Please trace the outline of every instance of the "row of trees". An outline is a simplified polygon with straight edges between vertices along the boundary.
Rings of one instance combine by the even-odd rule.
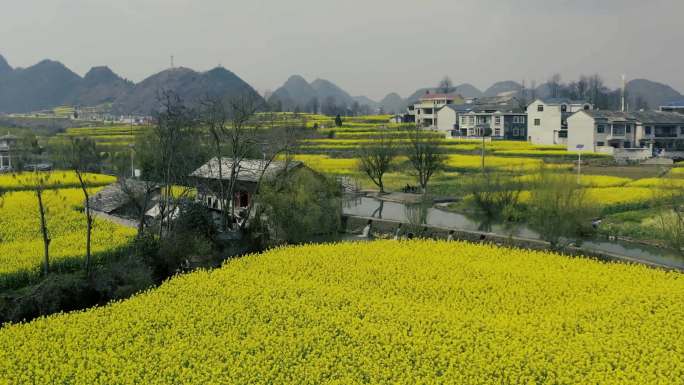
[[[277,112],[287,111],[297,113],[304,113],[321,114],[331,116],[339,115],[348,116],[370,115],[376,112],[371,106],[354,101],[348,104],[337,100],[334,96],[328,96],[322,100],[317,97],[313,97],[307,102],[303,104],[297,104],[291,101],[283,101],[278,98],[272,98],[268,104],[270,110]]]
[[[386,135],[381,135],[372,142],[361,146],[358,151],[359,169],[367,175],[373,183],[377,185],[381,193],[385,193],[384,175],[392,169],[400,156],[406,156],[411,167],[410,172],[416,179],[423,193],[427,192],[428,185],[433,175],[444,167],[447,156],[441,151],[438,140],[433,136],[417,127],[406,128],[407,145],[397,143],[393,137]]]

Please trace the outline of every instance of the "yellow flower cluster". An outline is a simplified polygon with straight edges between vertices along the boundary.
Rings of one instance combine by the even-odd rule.
[[[37,199],[32,191],[16,191],[4,195],[0,207],[0,287],[9,286],[18,279],[32,278],[39,274],[43,255],[43,246],[40,229],[40,220]],[[79,188],[49,190],[44,192],[47,225],[51,239],[50,250],[51,263],[64,263],[68,261],[78,261],[85,255],[86,221],[84,214],[79,210],[83,204],[83,194]],[[131,240],[135,233],[134,229],[125,228],[112,222],[96,218],[93,231],[92,250],[94,254],[107,251],[126,244]]]
[[[515,171],[533,170],[541,168],[544,162],[540,159],[525,158],[503,157],[491,156],[489,155],[485,157],[485,167],[490,168]],[[477,155],[449,155],[445,164],[450,168],[461,170],[469,170],[480,169],[482,164],[482,158]]]
[[[626,186],[633,187],[650,187],[670,189],[679,189],[684,188],[684,180],[676,178],[645,178],[632,182]]]
[[[308,155],[303,154],[295,156],[295,160],[302,161],[309,167],[321,173],[334,174],[344,174],[353,173],[358,170],[358,160],[350,158],[331,158],[325,155]]]
[[[625,185],[633,181],[631,180],[633,179],[620,177],[601,175],[581,175],[580,180],[580,185],[588,187],[616,187]],[[539,172],[518,177],[517,176],[516,180],[523,183],[529,183],[538,182],[540,178]]]
[[[22,173],[0,174],[0,189],[11,190],[24,190],[31,189],[37,179],[45,179],[46,173],[42,172],[37,172],[41,177],[37,178],[34,172],[20,172]],[[47,178],[47,188],[80,187],[79,181],[75,173],[71,171],[55,171],[50,173],[49,178]],[[88,186],[103,186],[116,182],[116,177],[101,174],[85,173],[84,178]]]
[[[365,384],[682,384],[684,376],[684,306],[684,280],[680,274],[631,265],[606,263],[545,253],[452,242],[418,241],[380,241],[285,248],[232,261],[221,269],[180,276],[155,289],[128,300],[87,311],[47,317],[25,324],[5,326],[0,332],[0,384]]]

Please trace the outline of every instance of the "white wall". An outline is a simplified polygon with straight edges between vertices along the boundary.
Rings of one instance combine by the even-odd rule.
[[[457,116],[456,112],[452,109],[448,107],[442,107],[437,114],[437,129],[441,131],[449,131],[454,129],[454,125],[457,123]]]
[[[577,151],[577,145],[584,145],[583,151],[596,152],[595,142],[596,144],[595,122],[594,118],[583,112],[577,112],[567,119],[568,126],[567,151]]]
[[[532,143],[548,145],[556,144],[557,131],[561,130],[561,110],[559,105],[546,105],[542,100],[537,100],[527,106],[527,112],[528,138]],[[538,105],[544,105],[544,112],[538,112]],[[540,126],[535,126],[535,119],[540,119]]]

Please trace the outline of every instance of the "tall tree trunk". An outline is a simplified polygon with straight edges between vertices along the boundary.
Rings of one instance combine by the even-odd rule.
[[[84,195],[85,201],[85,211],[87,228],[86,231],[86,250],[85,271],[89,274],[91,270],[91,244],[92,222],[93,222],[91,212],[89,199],[89,195],[85,181],[83,180],[81,172],[77,170],[76,173],[79,180],[80,185]]]
[[[43,273],[46,277],[49,272],[49,245],[51,241],[49,237],[48,232],[45,215],[45,209],[42,197],[43,191],[41,187],[38,187],[35,192],[38,201],[38,205],[40,217],[40,223],[43,242],[44,250],[43,269]]]

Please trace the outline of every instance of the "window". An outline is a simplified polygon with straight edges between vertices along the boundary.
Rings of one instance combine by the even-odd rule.
[[[647,135],[652,135],[652,127],[648,126],[646,126],[644,130],[646,136]]]
[[[599,147],[601,147],[605,146],[605,143],[601,141],[600,141],[595,144]]]
[[[525,123],[525,118],[522,116],[514,116],[513,119],[513,123]]]
[[[519,129],[515,128],[512,131],[512,135],[516,137],[519,136],[520,136],[520,132]]]
[[[613,124],[612,131],[612,135],[615,136],[624,136],[626,131],[626,125],[624,124]]]
[[[495,135],[493,136],[501,136],[501,130],[498,128],[495,129]]]
[[[584,105],[583,109],[586,111],[590,110],[590,105]]]
[[[598,125],[597,126],[597,133],[605,133],[605,125],[600,124]]]
[[[567,112],[567,105],[563,104],[562,106],[561,104],[561,112]]]
[[[684,135],[684,126],[680,126],[680,134],[683,135]]]
[[[496,116],[495,119],[495,123],[496,125],[500,125],[501,123],[501,118],[500,116]]]
[[[632,130],[630,129],[632,128],[631,125],[627,125],[626,128],[626,133],[631,133]]]
[[[537,118],[538,119],[534,119],[534,125],[536,126],[540,126],[541,124],[541,120]]]
[[[538,105],[537,107],[537,111],[539,112],[543,112],[544,110],[544,106],[542,105]]]

